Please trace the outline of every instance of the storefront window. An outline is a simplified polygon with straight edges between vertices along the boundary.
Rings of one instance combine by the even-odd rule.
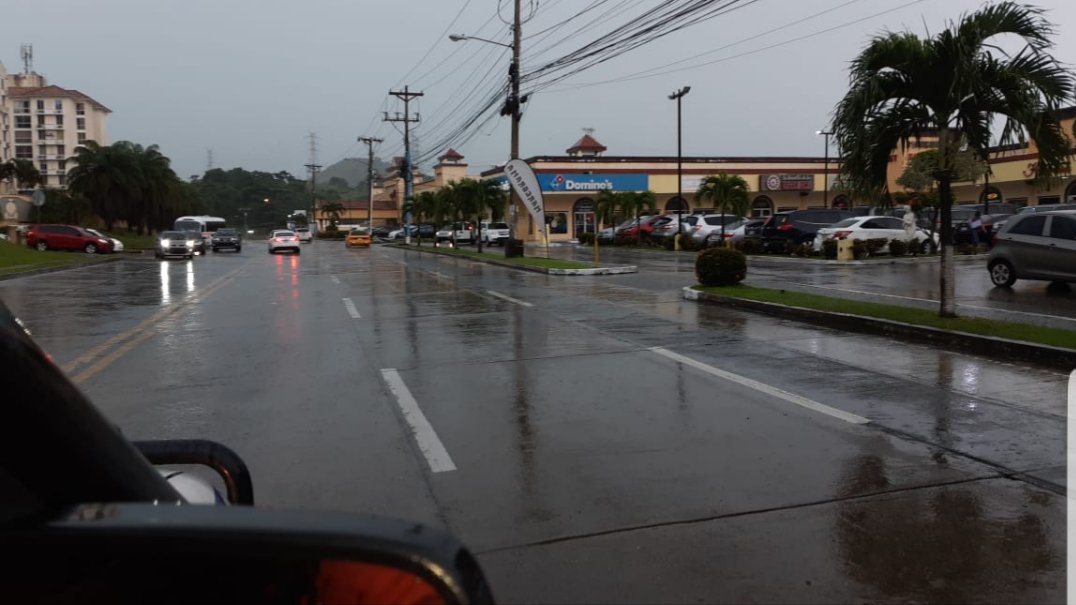
[[[551,235],[564,234],[568,234],[567,213],[563,212],[546,212],[545,216],[549,226],[549,231]]]
[[[996,187],[985,187],[980,193],[979,198],[979,204],[988,203],[1000,203],[1004,201],[1002,194]]]
[[[665,211],[668,212],[678,212],[676,211],[690,212],[690,208],[687,202],[683,198],[675,197],[667,201],[665,205]]]
[[[1064,196],[1064,200],[1068,203],[1076,203],[1076,180],[1071,180],[1068,184],[1065,190]]]
[[[851,206],[850,201],[846,195],[842,194],[836,196],[833,200],[832,204],[832,208],[846,210]]]
[[[772,215],[774,206],[771,198],[763,195],[755,198],[752,203],[751,214],[751,218],[764,218]]]

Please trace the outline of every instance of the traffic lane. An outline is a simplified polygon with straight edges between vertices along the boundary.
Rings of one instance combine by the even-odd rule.
[[[1061,496],[1006,480],[993,479],[879,495],[694,523],[665,525],[565,541],[479,553],[479,559],[488,575],[498,579],[497,599],[506,603],[552,603],[579,602],[625,603],[752,602],[762,603],[937,602],[1062,603],[1065,599],[1065,515]],[[842,482],[853,489],[860,483],[886,485],[889,471],[883,460],[866,457],[848,462]]]
[[[152,336],[81,385],[94,402],[132,439],[209,438],[234,448],[252,469],[256,500],[260,506],[303,509],[329,509],[406,518],[441,527],[445,526],[429,490],[424,469],[379,378],[379,368],[371,366],[333,282],[310,267],[318,265],[317,249],[305,248],[302,256],[259,254],[244,271],[220,289],[152,328]]]
[[[425,366],[400,373],[454,460],[457,471],[433,477],[439,501],[468,544],[481,551],[643,526],[793,507],[843,497],[999,476],[995,470],[967,459],[938,457],[934,448],[808,410],[731,381],[718,379],[645,350],[628,353],[548,358],[496,363]],[[882,460],[888,472],[886,485],[851,489],[844,482],[847,466],[864,457]]]
[[[190,261],[158,261],[151,257],[126,259],[106,264],[16,279],[0,281],[0,297],[29,328],[38,342],[63,366],[84,353],[157,314],[163,315],[170,307],[191,303],[200,291],[243,264],[244,256],[226,258],[198,257]]]

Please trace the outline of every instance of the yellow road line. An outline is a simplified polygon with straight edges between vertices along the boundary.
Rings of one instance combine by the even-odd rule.
[[[215,280],[207,287],[181,302],[155,313],[132,328],[114,336],[103,343],[91,349],[74,360],[62,366],[62,370],[69,375],[81,365],[92,364],[74,377],[72,382],[79,383],[95,375],[153,334],[150,328],[168,317],[177,313],[192,302],[200,301],[220,288],[249,264],[253,258],[236,269]],[[94,363],[94,359],[129,339],[129,341]]]

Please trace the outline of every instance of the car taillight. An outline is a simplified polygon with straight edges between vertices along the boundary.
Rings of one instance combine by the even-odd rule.
[[[791,224],[783,224],[778,227],[779,232],[780,231],[788,231],[792,229],[793,228]]]
[[[732,232],[725,232],[723,235],[723,237],[727,238],[731,238],[735,236],[734,235]]]
[[[851,234],[853,232],[849,230],[842,230],[834,233],[833,236],[835,238],[842,238],[847,236]]]

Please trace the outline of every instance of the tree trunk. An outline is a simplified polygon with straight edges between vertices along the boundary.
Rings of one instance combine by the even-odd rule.
[[[477,252],[480,253],[482,252],[482,219],[480,215],[479,215],[476,222],[477,228],[476,227],[477,241],[476,245],[477,247]]]
[[[955,274],[953,261],[952,218],[951,212],[952,206],[951,178],[947,176],[939,179],[939,199],[941,215],[941,231],[940,236],[941,248],[940,271],[940,309],[939,313],[941,317],[956,317],[955,296]]]

